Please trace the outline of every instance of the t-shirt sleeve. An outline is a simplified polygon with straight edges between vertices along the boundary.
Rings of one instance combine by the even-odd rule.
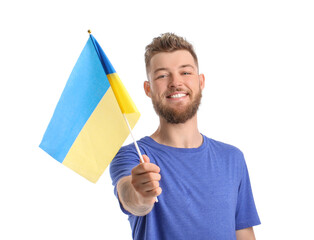
[[[121,178],[131,175],[131,170],[140,163],[139,157],[137,153],[134,145],[129,145],[121,148],[116,155],[110,164],[110,174],[114,188],[114,192],[115,196],[119,199],[118,197],[117,188],[117,184]],[[124,209],[122,205],[119,200],[120,207],[123,212],[128,215],[132,215],[130,213]]]
[[[238,195],[236,213],[236,230],[238,230],[250,227],[257,225],[261,223],[257,212],[254,200],[248,172],[247,166],[243,157],[243,164],[242,175],[238,191]]]

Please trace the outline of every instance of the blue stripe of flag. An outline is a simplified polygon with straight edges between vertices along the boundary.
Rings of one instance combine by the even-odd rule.
[[[72,145],[87,121],[102,98],[110,86],[110,85],[91,38],[90,37],[80,55],[80,56],[75,65],[64,89],[51,120],[43,137],[40,147],[58,161],[62,163]]]
[[[98,54],[100,60],[107,75],[109,74],[116,73],[116,72],[111,63],[104,52],[101,47],[98,43],[97,40],[92,36],[94,35],[90,35],[90,37],[92,40],[94,44],[96,50]]]

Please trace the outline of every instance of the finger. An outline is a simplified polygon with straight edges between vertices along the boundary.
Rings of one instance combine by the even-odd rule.
[[[155,198],[161,194],[162,192],[162,188],[160,187],[158,187],[150,191],[147,191],[141,194],[145,197],[149,197],[153,198],[152,201],[153,204],[156,200]]]
[[[152,193],[154,197],[155,197],[159,196],[162,192],[162,188],[160,186],[152,190],[147,192],[148,193]]]
[[[160,181],[161,177],[162,176],[158,173],[150,172],[149,173],[145,173],[140,175],[137,175],[137,179],[138,178],[140,183],[143,184],[148,183],[146,182],[156,181]]]
[[[150,160],[148,156],[146,155],[142,155],[143,159],[145,163],[150,163]]]
[[[153,181],[159,182],[161,178],[161,175],[157,173],[145,173],[147,174],[137,175],[132,176],[132,178],[131,182],[133,186],[134,186],[137,191],[141,191],[143,186],[143,185],[147,184],[147,186],[150,185],[146,183],[155,182]]]
[[[160,186],[159,181],[152,181],[148,182],[144,184],[142,184],[142,191],[147,192],[149,192],[159,187]]]
[[[132,175],[137,175],[149,172],[153,172],[158,173],[160,172],[160,168],[156,165],[152,163],[142,163],[138,165],[132,169],[132,172],[131,170]]]

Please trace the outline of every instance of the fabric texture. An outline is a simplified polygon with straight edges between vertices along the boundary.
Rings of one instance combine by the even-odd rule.
[[[150,213],[142,217],[135,216],[125,210],[120,202],[121,210],[129,216],[129,220],[132,230],[133,239],[140,240],[147,239],[151,240],[158,239],[168,240],[181,239],[194,239],[228,240],[237,239],[234,231],[260,224],[259,218],[254,201],[247,167],[242,152],[236,147],[203,136],[203,144],[197,148],[175,148],[159,144],[149,137],[144,137],[138,142],[141,152],[149,157],[151,162],[159,166],[161,170],[161,176],[160,185],[162,192]],[[118,198],[116,186],[118,182],[122,177],[130,175],[132,168],[139,164],[139,159],[134,145],[130,144],[121,148],[110,165],[110,172],[114,188],[114,193]]]

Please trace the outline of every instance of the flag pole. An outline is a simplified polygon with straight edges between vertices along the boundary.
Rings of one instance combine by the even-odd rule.
[[[143,162],[144,164],[144,161],[142,155],[140,151],[137,143],[133,135],[132,130],[126,117],[124,113],[123,112],[123,116],[127,125],[131,135],[133,139],[133,141],[139,156],[142,164]],[[158,202],[158,198],[156,196],[156,202]]]
[[[133,140],[135,146],[141,161],[141,163],[145,163],[144,162],[142,155],[140,151],[137,143],[132,132],[132,130],[126,117],[124,113],[123,112],[123,116],[127,125]]]

